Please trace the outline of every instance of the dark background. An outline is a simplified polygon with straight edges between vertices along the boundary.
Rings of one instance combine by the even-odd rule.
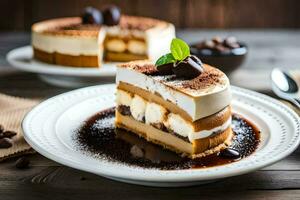
[[[84,7],[89,6],[93,6],[99,8],[108,3],[120,6],[123,12],[127,14],[153,17],[163,19],[172,22],[179,28],[300,28],[300,0],[0,0],[0,30],[29,30],[32,23],[42,20],[56,17],[73,16],[77,16],[81,14]]]

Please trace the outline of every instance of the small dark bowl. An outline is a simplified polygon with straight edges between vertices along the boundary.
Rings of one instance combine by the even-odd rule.
[[[231,49],[230,51],[224,52],[220,52],[215,50],[207,49],[199,49],[195,47],[195,44],[192,44],[190,50],[191,50],[191,54],[193,54],[200,58],[200,60],[204,63],[208,64],[217,68],[224,72],[228,75],[229,74],[239,67],[244,61],[246,57],[248,51],[247,46],[243,43],[238,42],[240,46],[239,48]]]

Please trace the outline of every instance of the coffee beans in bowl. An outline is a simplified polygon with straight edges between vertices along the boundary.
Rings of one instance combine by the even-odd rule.
[[[247,48],[244,43],[240,42],[234,37],[228,37],[224,38],[217,36],[213,38],[208,40],[204,40],[193,44],[191,44],[191,53],[199,57],[203,62],[218,68],[228,74],[235,70],[237,68],[244,62],[247,52]]]

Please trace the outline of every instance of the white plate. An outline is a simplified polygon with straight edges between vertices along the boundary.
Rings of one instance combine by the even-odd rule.
[[[232,104],[234,112],[238,113],[242,115],[258,126],[261,131],[261,142],[257,150],[252,155],[237,162],[221,166],[199,169],[175,170],[167,171],[156,169],[147,169],[125,165],[120,163],[115,163],[88,155],[78,149],[73,139],[74,132],[86,119],[102,109],[108,108],[114,106],[114,95],[115,85],[103,85],[85,88],[59,95],[43,102],[27,114],[22,124],[26,141],[37,151],[43,155],[57,162],[71,167],[89,172],[112,179],[136,184],[156,186],[166,186],[171,187],[192,185],[205,183],[219,179],[238,175],[250,172],[264,167],[270,165],[292,153],[298,146],[300,139],[300,126],[299,117],[289,108],[278,101],[264,95],[244,89],[233,87],[233,99]]]
[[[20,70],[40,74],[41,78],[45,81],[51,84],[67,87],[77,87],[85,85],[90,85],[95,83],[99,83],[103,77],[114,77],[116,72],[116,63],[105,63],[99,68],[70,67],[66,66],[56,65],[46,63],[33,59],[33,51],[31,46],[24,46],[10,51],[7,55],[7,61],[14,67]],[[98,77],[102,77],[101,79]]]

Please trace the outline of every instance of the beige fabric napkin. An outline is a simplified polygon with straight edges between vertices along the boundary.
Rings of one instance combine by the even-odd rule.
[[[17,135],[12,138],[13,142],[13,146],[7,149],[0,149],[0,161],[4,160],[4,159],[24,154],[34,152],[30,146],[26,142],[23,137],[23,135],[21,127],[21,123],[23,118],[28,111],[40,101],[36,100],[32,100],[0,94],[0,124],[3,125],[5,130],[9,130],[17,132]]]

